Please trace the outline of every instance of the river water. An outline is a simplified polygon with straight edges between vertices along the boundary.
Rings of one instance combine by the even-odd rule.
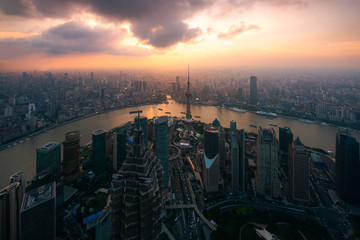
[[[91,141],[91,134],[93,130],[100,129],[110,130],[115,127],[120,126],[134,119],[135,115],[130,115],[129,112],[139,109],[143,110],[142,116],[150,118],[157,116],[166,115],[165,112],[171,112],[171,116],[181,117],[186,108],[185,104],[181,104],[169,99],[169,104],[148,105],[117,110],[96,115],[66,124],[50,130],[46,133],[41,134],[34,137],[27,141],[18,144],[10,148],[0,151],[0,190],[8,184],[10,174],[20,171],[25,171],[27,181],[31,180],[35,174],[36,164],[36,148],[41,146],[50,141],[62,142],[65,137],[65,133],[76,130],[81,131],[81,145]],[[304,123],[294,119],[279,117],[273,120],[250,112],[243,113],[239,113],[226,109],[221,109],[211,106],[191,106],[192,115],[195,120],[199,120],[206,123],[211,123],[216,117],[223,127],[229,127],[231,119],[237,121],[237,129],[244,129],[247,131],[257,133],[257,129],[248,125],[262,126],[264,128],[270,128],[269,124],[277,125],[281,127],[286,126],[291,129],[295,138],[299,136],[304,145],[334,151],[335,153],[335,138],[337,129],[336,127]],[[351,131],[351,134],[359,140],[360,136],[359,132]],[[274,127],[276,129],[278,137],[278,127]],[[202,118],[194,118],[199,115]],[[159,110],[160,107],[163,111]]]

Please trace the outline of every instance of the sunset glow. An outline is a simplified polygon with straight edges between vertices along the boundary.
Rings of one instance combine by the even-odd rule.
[[[325,66],[355,68],[360,67],[360,2],[356,0],[332,0],[328,1],[292,0],[262,0],[242,1],[220,0],[207,1],[201,0],[192,1],[184,0],[175,3],[160,0],[148,2],[138,1],[100,4],[92,1],[80,3],[72,0],[60,1],[47,1],[41,4],[33,0],[26,6],[20,1],[0,1],[0,69],[5,70],[117,67],[134,67],[175,68],[181,64],[189,63],[197,68],[218,67],[274,67],[321,67]]]

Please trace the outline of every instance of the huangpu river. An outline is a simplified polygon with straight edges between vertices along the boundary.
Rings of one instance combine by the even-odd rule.
[[[10,148],[0,151],[0,189],[9,184],[9,176],[19,171],[25,171],[26,181],[30,180],[34,177],[36,169],[36,148],[41,146],[50,141],[60,142],[64,141],[65,133],[76,130],[81,131],[81,144],[88,143],[91,139],[91,135],[92,131],[99,129],[111,130],[113,128],[134,120],[135,115],[130,115],[129,112],[139,109],[143,111],[142,116],[146,116],[148,119],[157,116],[167,115],[181,117],[185,115],[180,112],[185,112],[186,106],[169,99],[169,104],[147,105],[127,108],[99,114],[62,125],[35,136]],[[228,109],[211,106],[196,106],[192,105],[191,108],[192,115],[194,120],[198,120],[206,123],[210,123],[216,118],[220,121],[221,125],[228,128],[231,120],[235,120],[237,124],[237,129],[244,129],[247,131],[257,133],[257,128],[249,126],[252,125],[265,128],[274,127],[278,135],[278,127],[282,127],[286,126],[291,129],[295,138],[299,136],[304,145],[328,150],[335,152],[335,140],[337,127],[323,125],[316,123],[312,124],[301,122],[295,119],[280,117],[272,119],[251,112],[241,113],[235,112]],[[360,140],[360,133],[351,129],[352,136]],[[279,126],[277,127],[271,126],[270,124]],[[195,118],[195,116],[200,116],[200,118]],[[171,114],[164,113],[169,111]]]

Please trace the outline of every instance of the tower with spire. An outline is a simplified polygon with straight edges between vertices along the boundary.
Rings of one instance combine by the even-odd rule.
[[[189,73],[189,64],[188,67],[188,84],[187,82],[188,88],[185,95],[186,95],[187,100],[186,103],[186,116],[187,132],[189,136],[190,134],[190,128],[192,121],[192,117],[190,109],[190,104],[192,93],[190,90],[190,86]]]
[[[126,158],[119,171],[113,175],[111,187],[112,191],[112,239],[160,239],[162,231],[162,207],[163,209],[161,194],[163,168],[153,152],[144,145],[143,134],[139,120],[136,127],[135,125],[134,141],[132,151],[127,154]],[[137,113],[139,118],[142,111],[138,110],[129,113]]]

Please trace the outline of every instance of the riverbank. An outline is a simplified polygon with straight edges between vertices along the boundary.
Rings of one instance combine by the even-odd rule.
[[[18,144],[23,142],[40,135],[45,134],[49,131],[58,127],[59,127],[78,121],[98,115],[118,110],[134,107],[138,107],[150,105],[155,105],[162,104],[162,100],[161,102],[155,103],[150,103],[138,105],[132,105],[121,107],[114,108],[105,110],[100,112],[97,112],[83,116],[66,121],[61,123],[55,124],[51,124],[36,131],[31,133],[12,140],[11,141],[6,143],[7,144],[0,144],[0,151],[2,151],[8,148],[10,148],[17,145]]]

